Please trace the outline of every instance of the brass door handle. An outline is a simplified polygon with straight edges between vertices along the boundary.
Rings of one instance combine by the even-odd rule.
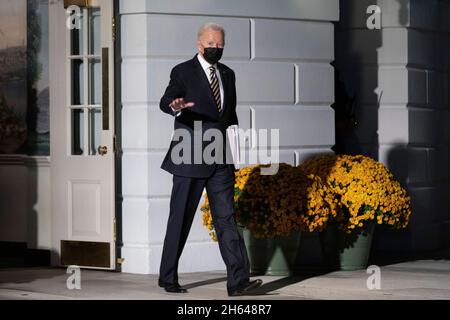
[[[102,155],[102,156],[106,154],[107,154],[107,146],[99,146],[98,149],[98,154]]]

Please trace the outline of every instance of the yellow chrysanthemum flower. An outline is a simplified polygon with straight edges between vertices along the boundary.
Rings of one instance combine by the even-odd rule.
[[[251,230],[256,237],[269,237],[287,235],[294,231],[322,231],[331,220],[337,221],[345,232],[352,232],[356,229],[362,228],[370,221],[380,224],[386,224],[395,228],[406,228],[411,214],[410,197],[384,165],[368,157],[363,156],[333,155],[324,155],[309,159],[296,168],[282,162],[276,175],[260,175],[260,169],[266,165],[251,165],[235,172],[234,212],[237,223]],[[201,208],[203,215],[203,223],[215,238],[212,216],[207,196]]]

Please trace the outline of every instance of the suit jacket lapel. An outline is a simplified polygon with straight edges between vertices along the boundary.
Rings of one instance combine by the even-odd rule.
[[[200,79],[201,89],[202,90],[207,93],[209,98],[211,102],[210,106],[215,106],[215,102],[210,84],[209,80],[206,75],[196,55],[193,59],[193,61],[196,67],[196,72],[199,79]],[[209,114],[216,118],[220,117],[219,116],[219,113],[217,108],[211,107],[203,107],[204,111]]]

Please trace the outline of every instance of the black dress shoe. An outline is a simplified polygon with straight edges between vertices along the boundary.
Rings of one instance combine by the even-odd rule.
[[[257,279],[252,281],[247,281],[239,285],[235,288],[229,289],[228,291],[228,295],[231,296],[240,296],[245,295],[258,288],[262,285],[263,281],[261,279]]]
[[[180,286],[180,284],[176,283],[168,283],[161,280],[158,280],[158,286],[164,288],[166,292],[175,293],[188,293],[188,290]]]

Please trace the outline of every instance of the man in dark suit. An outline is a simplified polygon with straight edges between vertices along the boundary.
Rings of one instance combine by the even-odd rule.
[[[159,285],[169,292],[184,293],[188,291],[178,283],[178,263],[189,233],[204,187],[208,195],[215,229],[221,254],[227,268],[227,291],[230,296],[243,295],[260,286],[262,282],[260,279],[249,281],[249,264],[244,242],[237,229],[233,214],[234,185],[235,181],[234,168],[227,152],[227,136],[226,131],[229,126],[237,125],[235,77],[233,70],[218,62],[222,55],[225,36],[223,28],[215,24],[207,23],[199,29],[197,42],[198,54],[192,59],[175,66],[171,72],[169,84],[160,102],[160,110],[175,117],[174,125],[175,133],[161,168],[173,174],[173,186],[170,203],[170,211],[160,267]],[[215,148],[211,154],[213,161],[205,159],[206,147],[211,143],[215,143]],[[200,138],[209,132],[219,133],[212,142]]]

